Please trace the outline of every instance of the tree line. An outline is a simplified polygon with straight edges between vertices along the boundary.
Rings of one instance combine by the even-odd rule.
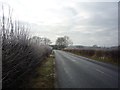
[[[68,46],[73,44],[72,40],[69,38],[71,37],[65,36],[61,37],[58,37],[56,40],[55,45],[50,45],[54,48],[52,49],[63,49],[67,47]],[[51,40],[47,38],[43,38],[36,36],[33,37],[29,39],[32,41],[38,43],[41,45],[48,45],[52,44]]]

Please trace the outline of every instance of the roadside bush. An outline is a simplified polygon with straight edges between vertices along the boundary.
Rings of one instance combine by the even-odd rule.
[[[26,26],[22,25],[21,26],[18,22],[12,21],[12,19],[10,15],[7,19],[4,15],[4,11],[3,13],[3,17],[1,19],[0,17],[1,25],[0,29],[2,30],[2,82],[3,88],[9,88],[14,87],[17,83],[18,80],[23,79],[27,72],[31,71],[31,70],[51,53],[51,50],[49,46],[47,45],[40,45],[36,43],[30,41],[30,38],[27,31],[28,28]]]

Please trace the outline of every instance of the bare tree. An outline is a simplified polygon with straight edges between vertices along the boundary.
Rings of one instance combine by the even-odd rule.
[[[50,39],[46,38],[43,38],[44,44],[45,45],[50,45],[52,43]]]
[[[63,36],[65,37],[61,37],[57,38],[56,42],[56,46],[57,45],[59,49],[61,49],[73,44],[73,43],[68,36]]]
[[[37,36],[33,36],[31,39],[31,41],[40,45],[50,45],[52,43],[50,39],[44,37],[44,38],[39,37]]]

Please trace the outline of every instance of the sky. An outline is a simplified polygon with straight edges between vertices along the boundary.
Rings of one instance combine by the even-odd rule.
[[[7,17],[8,6],[10,6],[11,7],[13,12],[12,17],[16,20],[18,20],[22,22],[29,23],[31,29],[30,30],[30,35],[33,36],[47,37],[48,38],[55,44],[56,39],[65,35],[71,37],[69,38],[73,41],[74,45],[81,45],[90,46],[94,45],[103,46],[113,46],[118,45],[118,3],[116,3],[120,0],[0,0],[0,5],[4,4],[5,6],[6,15]],[[1,14],[1,8],[0,10],[0,16]]]

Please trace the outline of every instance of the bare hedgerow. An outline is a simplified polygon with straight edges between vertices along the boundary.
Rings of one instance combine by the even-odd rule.
[[[118,64],[118,60],[119,56],[118,54],[119,50],[118,49],[112,50],[113,49],[107,50],[92,50],[86,49],[84,50],[80,49],[65,49],[64,51],[72,52],[73,53],[87,57],[91,57],[91,58],[106,62],[113,63],[114,63]]]
[[[22,25],[18,22],[17,21],[13,21],[12,16],[11,17],[12,13],[10,9],[8,17],[5,17],[4,12],[4,7],[2,6],[3,15],[2,16],[0,19],[1,19],[1,24],[0,28],[2,32],[1,36],[2,38],[2,80],[3,88],[11,87],[15,86],[14,85],[20,78],[23,79],[23,76],[34,67],[39,63],[47,56],[50,54],[51,50],[49,46],[47,45],[40,45],[36,43],[31,42],[28,33],[27,26],[23,25]]]

